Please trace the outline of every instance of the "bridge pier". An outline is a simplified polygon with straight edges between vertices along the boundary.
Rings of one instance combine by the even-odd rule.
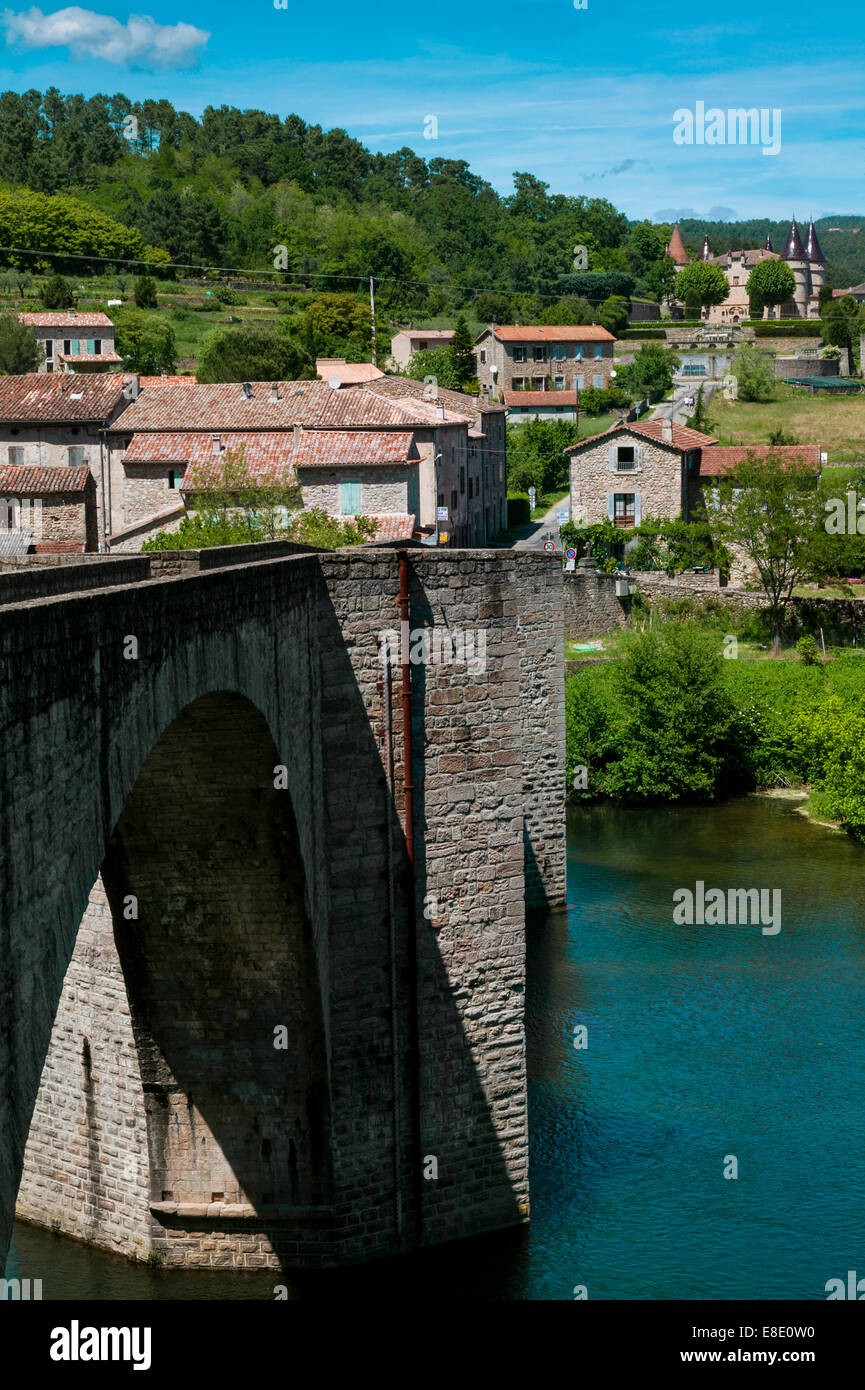
[[[524,1020],[524,907],[564,901],[564,736],[561,568],[540,554],[409,551],[409,628],[428,632],[410,672],[416,853],[413,887],[406,871],[404,745],[398,669],[381,666],[382,633],[399,627],[397,555],[369,548],[230,566],[103,590],[48,595],[0,610],[0,762],[0,888],[4,905],[0,993],[0,1237],[4,1250],[17,1191],[20,1216],[126,1255],[187,1267],[280,1268],[361,1260],[526,1220],[529,1208]]]

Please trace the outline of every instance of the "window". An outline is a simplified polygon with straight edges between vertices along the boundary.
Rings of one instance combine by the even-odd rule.
[[[95,340],[86,340],[85,347],[86,353],[89,355],[95,355]]]
[[[554,379],[554,389],[558,391],[563,391],[565,387],[565,380],[563,376],[556,376]]]
[[[555,360],[562,360],[566,358],[566,347],[561,345],[555,345],[552,350],[552,358]]]
[[[341,515],[359,515],[361,508],[360,483],[354,482],[344,482],[340,484],[341,498]]]
[[[581,344],[576,345],[574,354],[575,360],[581,361],[583,356],[583,350]]]
[[[544,345],[535,345],[533,351],[533,357],[535,361],[545,361],[545,350]]]
[[[459,476],[460,477],[459,488],[461,494],[465,493],[465,468],[461,466]]]
[[[603,358],[603,347],[600,343],[595,345],[594,354],[595,358]]]
[[[532,378],[532,389],[536,391],[542,391],[544,388],[544,378],[541,376]]]
[[[80,350],[80,340],[64,340],[64,353],[68,355],[78,355]]]
[[[92,345],[92,351],[94,355],[101,355],[102,351],[102,340],[98,339],[94,339]]]
[[[24,451],[23,447],[17,446],[10,446],[8,450],[8,463],[12,466],[24,466]]]
[[[470,477],[469,480],[469,501],[473,498],[475,494],[475,480]]]
[[[408,479],[407,498],[408,496],[408,512],[417,516],[418,510],[418,480],[416,470],[412,469],[409,474]]]
[[[168,478],[168,488],[172,490],[179,490],[184,474],[184,469],[174,469],[169,471]]]
[[[53,359],[54,349],[54,342],[52,338],[44,341],[45,356],[47,360]]]
[[[635,465],[635,450],[633,446],[620,446],[617,451],[617,468],[620,470],[632,470]]]
[[[578,390],[582,390],[584,386],[584,376],[580,375],[576,377],[576,386]]]
[[[458,507],[458,494],[456,490],[451,490],[451,499],[450,508],[452,512],[456,511]]]
[[[69,467],[82,467],[85,463],[85,449],[81,446],[71,446],[68,450],[68,461]]]
[[[512,389],[519,391],[525,389],[525,378],[520,376],[512,378]]]
[[[515,361],[521,362],[525,361],[526,354],[524,346],[514,346],[513,355]]]
[[[444,493],[439,493],[437,497],[437,507],[444,507]]]
[[[593,378],[593,384],[596,389],[602,389],[604,385],[604,380],[603,376],[599,374],[595,374]]]
[[[485,364],[487,359],[486,349],[481,349],[479,355],[480,360],[481,364]]]
[[[636,505],[636,494],[614,494],[614,522],[617,527],[627,528],[635,526]]]

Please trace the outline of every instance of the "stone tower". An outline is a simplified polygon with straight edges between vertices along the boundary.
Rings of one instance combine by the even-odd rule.
[[[812,218],[809,222],[805,245],[805,252],[808,258],[810,279],[810,301],[806,308],[806,317],[816,317],[819,312],[819,304],[818,297],[825,280],[826,272],[826,260],[820,245]]]
[[[808,256],[802,242],[795,216],[790,227],[782,255],[794,273],[795,287],[792,298],[795,314],[803,318],[808,317],[808,303],[811,291],[811,280]],[[788,306],[781,306],[782,316]]]

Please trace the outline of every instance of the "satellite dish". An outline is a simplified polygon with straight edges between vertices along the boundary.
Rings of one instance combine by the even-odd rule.
[[[334,390],[339,389],[341,385],[341,381],[339,376],[334,375],[329,378],[328,383],[329,387]]]

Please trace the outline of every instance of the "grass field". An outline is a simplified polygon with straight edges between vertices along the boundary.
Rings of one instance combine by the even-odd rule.
[[[865,394],[831,399],[828,395],[808,395],[791,392],[783,398],[769,402],[725,401],[719,391],[711,398],[710,415],[722,444],[767,444],[771,431],[781,428],[799,442],[819,444],[828,454],[829,462],[850,463],[865,459]]]

